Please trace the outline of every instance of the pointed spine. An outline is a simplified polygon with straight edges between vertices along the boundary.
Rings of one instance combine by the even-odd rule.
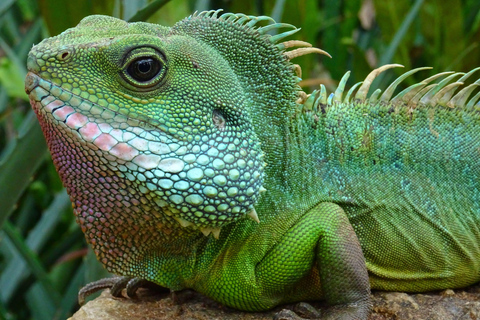
[[[342,78],[338,86],[335,91],[334,97],[334,101],[338,102],[342,102],[342,98],[345,88],[345,86],[350,76],[350,71],[347,71]]]
[[[295,26],[285,23],[274,23],[264,27],[258,28],[257,31],[258,32],[263,35],[272,30],[282,28],[291,28],[295,29]]]
[[[205,235],[203,236],[209,236],[210,232],[214,237],[216,239],[218,239],[221,231],[221,228],[214,228],[206,227],[202,227],[198,229]]]
[[[333,102],[334,94],[332,93],[331,92],[327,99],[327,105],[330,105],[331,106]]]
[[[323,105],[327,104],[327,92],[326,88],[322,83],[320,86],[320,95],[319,97],[320,103],[325,104]]]
[[[436,74],[428,78],[417,84],[411,86],[407,88],[401,92],[394,98],[392,99],[392,103],[402,102],[406,104],[408,104],[419,92],[423,90],[426,85],[430,82],[435,80],[440,77],[454,73],[455,72],[446,72],[442,73]],[[429,86],[429,90],[433,87]],[[424,93],[427,91],[423,91]]]
[[[269,41],[272,43],[276,43],[280,40],[294,34],[300,30],[301,29],[295,29],[293,30],[292,30],[278,34],[269,38]]]
[[[388,69],[396,67],[403,67],[403,65],[395,64],[388,64],[373,70],[365,79],[363,82],[362,86],[358,89],[355,99],[362,101],[366,100],[369,89],[373,81],[379,74]]]
[[[346,95],[344,99],[344,102],[349,103],[350,101],[351,96],[356,89],[357,87],[361,86],[363,82],[359,82],[355,84],[349,89],[349,90]]]
[[[311,47],[313,46],[309,43],[304,41],[296,40],[290,40],[277,44],[276,46],[281,50],[294,47]]]
[[[238,15],[241,17],[236,21],[234,22],[239,25],[243,25],[245,22],[250,20],[250,18],[248,16],[244,15]]]
[[[300,65],[297,64],[293,64],[292,67],[297,77],[301,79],[302,74],[302,70],[300,66]]]
[[[478,67],[470,71],[460,78],[457,82],[465,82],[465,80],[466,80],[474,73],[479,70],[480,70],[480,67]]]
[[[437,86],[433,88],[424,95],[421,99],[419,103],[419,104],[423,106],[426,105],[431,105],[431,100],[439,100],[437,99],[439,98],[435,99],[434,98],[448,83],[452,81],[452,79],[458,76],[463,75],[465,74],[463,73],[455,73],[445,78],[445,79],[439,82]]]
[[[474,97],[470,99],[466,106],[466,109],[471,110],[472,110],[475,105],[480,98],[480,92],[478,92]]]
[[[248,17],[252,20],[246,24],[246,26],[251,28],[252,27],[257,23],[261,21],[267,21],[271,22],[275,24],[276,23],[274,19],[268,16],[250,16]],[[295,28],[295,26],[291,26],[294,28]]]
[[[475,89],[480,85],[476,83],[473,83],[460,91],[447,103],[447,107],[452,107],[450,108],[459,107],[464,107],[467,100],[470,95],[474,89]]]
[[[413,98],[411,98],[407,105],[412,108],[415,108],[420,100],[427,92],[439,84],[432,84],[430,85],[429,85],[420,90]]]
[[[222,9],[217,9],[219,10],[215,10],[211,16],[212,18],[217,19],[219,13],[223,11]]]
[[[308,95],[306,100],[303,105],[303,111],[309,111],[313,110],[313,107],[316,99],[316,95],[318,91],[316,89],[312,94]]]
[[[424,87],[426,86],[426,83],[422,82],[415,84],[405,89],[395,96],[391,101],[392,104],[402,103],[406,104],[414,95]]]
[[[381,93],[382,93],[381,89],[376,89],[368,99],[368,102],[373,105],[374,104],[376,104],[378,100]]]
[[[258,223],[260,223],[260,220],[259,219],[256,211],[255,208],[251,208],[253,209],[247,214],[247,217],[254,221]]]
[[[461,82],[455,82],[450,84],[449,84],[442,88],[428,101],[428,105],[432,107],[434,107],[438,105],[446,106],[446,102],[442,104],[439,103],[439,101],[447,92],[451,91],[455,91],[455,89],[459,86],[463,85],[463,83]]]
[[[318,48],[309,47],[307,48],[300,48],[290,51],[283,52],[289,61],[290,60],[297,57],[312,53],[317,53],[328,56],[328,57],[332,58],[330,54],[327,52]]]
[[[417,68],[409,71],[403,74],[397,78],[394,82],[390,84],[388,88],[385,90],[380,99],[381,102],[386,103],[390,100],[397,86],[404,80],[409,76],[419,71],[423,70],[432,69],[431,67],[425,67],[421,68]]]
[[[447,106],[447,104],[451,99],[454,94],[457,87],[461,86],[465,83],[461,82],[456,82],[446,87],[445,89],[448,87],[449,87],[449,89],[444,91],[445,92],[442,97],[438,100],[437,104],[443,106]]]

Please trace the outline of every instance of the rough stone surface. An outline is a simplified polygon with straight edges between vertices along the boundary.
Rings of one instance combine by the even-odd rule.
[[[133,300],[129,299],[114,298],[110,295],[109,290],[105,290],[99,297],[89,302],[75,313],[69,320],[97,320],[143,319],[202,320],[271,320],[284,306],[267,312],[257,313],[242,312],[221,305],[197,293],[189,291],[178,293],[174,295],[166,293],[158,293],[146,290],[140,290],[138,299]],[[480,284],[461,290],[447,290],[425,294],[409,294],[397,292],[374,292],[372,296],[373,310],[368,320],[375,320],[394,319],[398,320],[409,319],[448,320],[465,320],[480,319]],[[292,309],[296,309],[295,306],[287,306]],[[321,308],[320,304],[313,305]],[[294,319],[303,319],[295,317]]]

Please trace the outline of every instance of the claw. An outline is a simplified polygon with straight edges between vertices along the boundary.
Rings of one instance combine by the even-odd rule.
[[[158,290],[158,288],[163,288],[158,285],[146,280],[138,278],[134,278],[127,276],[115,276],[117,277],[104,278],[87,284],[79,291],[78,296],[78,301],[80,306],[84,305],[86,297],[94,293],[104,289],[110,289],[111,296],[118,297],[122,297],[122,293],[123,289],[126,289],[127,296],[131,298],[135,298],[137,291],[140,287],[144,287]]]
[[[104,289],[110,288],[112,295],[116,297],[121,296],[121,291],[132,278],[128,277],[116,276],[118,277],[105,278],[89,283],[82,288],[80,290],[78,294],[78,302],[80,306],[84,305],[86,297],[94,293]]]

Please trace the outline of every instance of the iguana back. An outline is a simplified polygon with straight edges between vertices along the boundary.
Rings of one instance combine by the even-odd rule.
[[[298,123],[301,146],[292,151],[291,155],[302,155],[291,162],[289,173],[299,167],[298,176],[313,177],[306,183],[297,183],[291,190],[302,190],[302,196],[311,195],[316,199],[311,202],[326,201],[336,203],[344,209],[360,241],[370,274],[372,288],[405,291],[422,291],[466,286],[479,280],[480,202],[479,156],[480,148],[480,119],[477,107],[461,104],[453,107],[437,105],[433,106],[428,105],[430,98],[426,102],[415,104],[404,100],[393,102],[388,101],[375,103],[354,99],[349,103],[332,102],[300,115]],[[430,90],[439,90],[438,85]]]

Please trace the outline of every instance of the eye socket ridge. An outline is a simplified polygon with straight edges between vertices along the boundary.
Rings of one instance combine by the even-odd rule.
[[[165,56],[153,48],[149,47],[144,47],[142,48],[136,48],[128,53],[124,61],[121,74],[128,83],[138,88],[149,88],[158,84],[164,77],[166,70]]]

